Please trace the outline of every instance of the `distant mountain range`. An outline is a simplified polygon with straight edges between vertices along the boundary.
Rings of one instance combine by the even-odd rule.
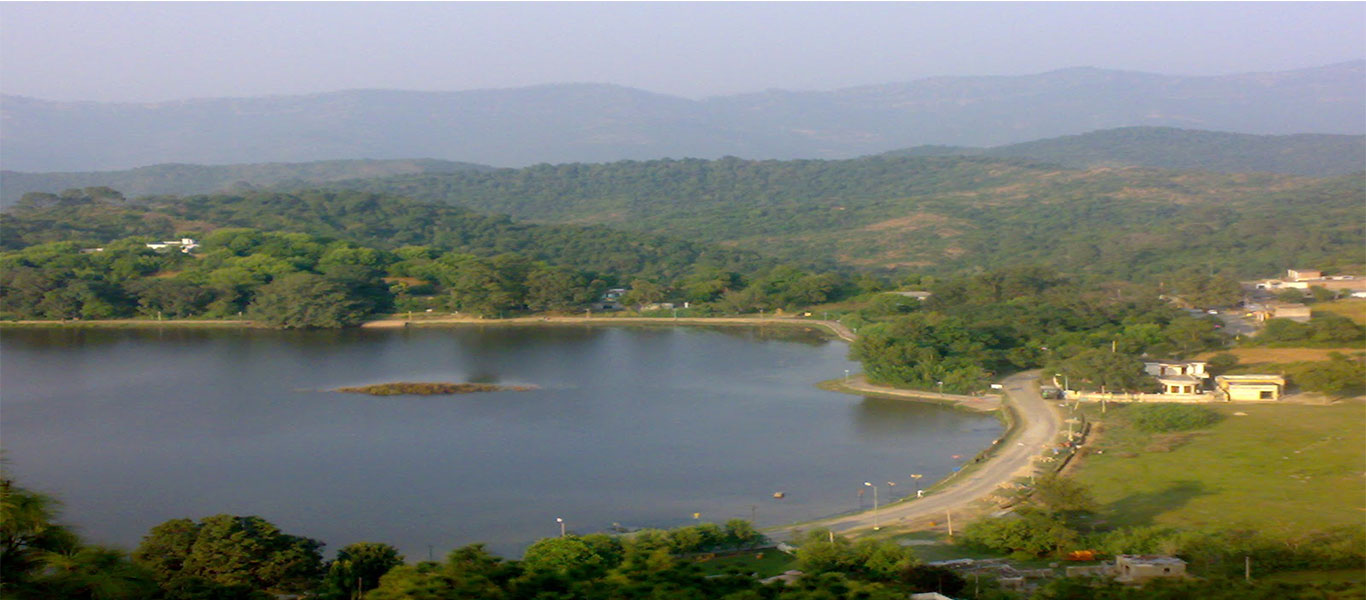
[[[59,102],[12,96],[0,97],[0,163],[7,169],[30,171],[113,170],[170,162],[221,164],[427,157],[504,166],[675,157],[715,158],[730,155],[755,159],[844,158],[924,145],[997,146],[1116,127],[1145,126],[1193,128],[1254,134],[1366,134],[1366,60],[1300,70],[1220,76],[1175,76],[1077,67],[1029,76],[948,77],[822,92],[775,91],[693,100],[611,85],[573,84],[458,92],[352,91],[296,96],[206,99],[146,104]]]
[[[1083,169],[1109,167],[1145,167],[1230,173],[1263,172],[1315,176],[1330,176],[1366,171],[1366,135],[1299,134],[1295,135],[1255,135],[1155,127],[1128,127],[989,148],[942,146],[924,146],[885,153],[894,156],[980,156],[1029,159]]]
[[[1142,167],[1234,173],[1260,172],[1315,176],[1341,175],[1366,170],[1366,136],[1311,134],[1269,136],[1135,126],[990,148],[924,146],[885,153],[884,157],[971,156],[1024,159],[1083,169],[1107,167]],[[426,159],[409,160],[365,160],[211,166],[176,164],[157,165],[122,171],[33,173],[10,171],[0,172],[0,208],[13,206],[26,192],[57,193],[67,189],[102,186],[115,189],[128,196],[201,194],[264,187],[301,188],[339,182],[395,176],[494,171],[490,166]]]

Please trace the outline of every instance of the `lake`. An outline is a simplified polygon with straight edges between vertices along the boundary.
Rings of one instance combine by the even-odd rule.
[[[557,327],[467,327],[295,332],[211,329],[6,329],[0,336],[0,433],[9,470],[22,486],[54,495],[64,503],[63,518],[89,540],[132,549],[149,528],[168,519],[225,513],[262,516],[289,533],[318,538],[332,550],[360,540],[391,543],[413,561],[478,541],[511,558],[537,538],[558,535],[561,517],[571,532],[588,533],[623,527],[671,527],[696,522],[752,517],[763,527],[871,507],[863,482],[878,482],[881,501],[914,493],[911,473],[925,474],[924,484],[943,478],[1003,433],[997,418],[907,401],[862,398],[819,390],[813,384],[858,370],[843,342],[788,328],[555,326]],[[540,386],[535,391],[438,396],[375,397],[326,391],[334,388],[392,381],[467,381]]]

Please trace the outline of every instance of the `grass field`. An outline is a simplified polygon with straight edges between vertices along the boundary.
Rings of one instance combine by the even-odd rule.
[[[746,574],[755,573],[764,578],[781,574],[788,570],[795,569],[795,557],[780,551],[775,548],[768,548],[759,550],[723,555],[700,560],[696,563],[706,575],[722,574],[735,571]]]
[[[1092,419],[1102,421],[1100,433],[1090,448],[1104,453],[1087,455],[1077,464],[1072,476],[1092,489],[1108,525],[1119,526],[1152,524],[1187,527],[1213,526],[1244,527],[1283,535],[1340,525],[1360,526],[1366,516],[1366,403],[1350,401],[1327,406],[1234,404],[1211,407],[1224,415],[1224,419],[1205,431],[1159,435],[1145,434],[1121,425],[1120,410],[1101,415],[1099,407],[1082,407]]]
[[[1366,348],[1281,348],[1259,347],[1245,347],[1201,354],[1196,359],[1207,360],[1214,355],[1224,353],[1232,354],[1238,358],[1241,365],[1276,363],[1289,363],[1307,361],[1324,361],[1329,360],[1329,353],[1338,352],[1350,356],[1356,353],[1366,351]]]
[[[1357,324],[1366,325],[1366,299],[1350,299],[1330,302],[1312,304],[1312,311],[1319,311],[1332,312],[1346,317],[1352,320]]]

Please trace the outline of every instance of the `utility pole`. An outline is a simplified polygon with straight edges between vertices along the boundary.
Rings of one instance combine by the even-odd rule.
[[[1250,583],[1251,581],[1251,576],[1250,555],[1245,555],[1245,580]]]
[[[948,532],[949,537],[953,537],[953,531],[952,518],[951,511],[946,511],[947,516]]]

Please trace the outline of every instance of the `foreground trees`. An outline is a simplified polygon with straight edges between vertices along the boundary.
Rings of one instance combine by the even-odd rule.
[[[224,514],[208,517],[196,523],[188,519],[170,520],[152,529],[133,554],[134,560],[152,571],[159,582],[169,588],[194,587],[200,579],[214,586],[285,593],[296,593],[313,589],[322,573],[321,541],[285,534],[269,522],[254,516],[241,517]]]

